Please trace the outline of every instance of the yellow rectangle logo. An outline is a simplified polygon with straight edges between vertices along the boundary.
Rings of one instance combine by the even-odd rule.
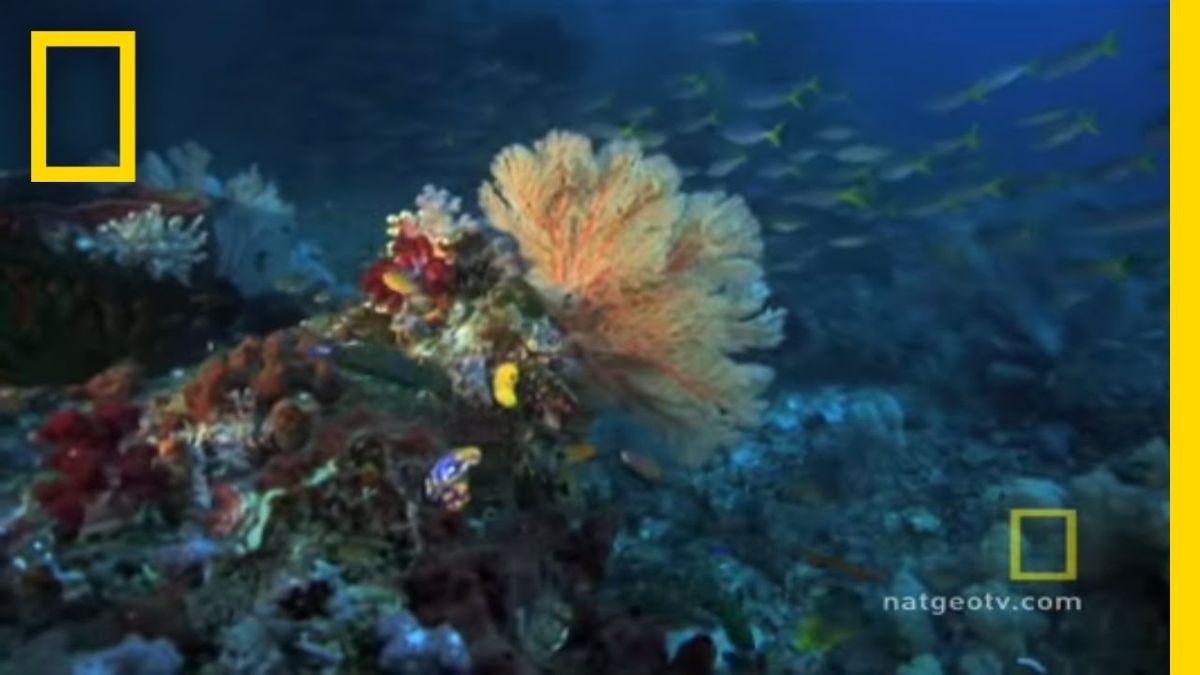
[[[1077,578],[1078,546],[1077,512],[1072,509],[1049,509],[1019,508],[1010,510],[1010,579],[1014,581],[1072,581]],[[1022,545],[1021,524],[1023,520],[1036,518],[1045,519],[1060,519],[1064,521],[1065,567],[1060,571],[1027,571],[1022,568]]]
[[[135,182],[136,160],[135,31],[31,31],[31,103],[30,114],[31,154],[30,165],[31,182]],[[118,49],[119,75],[119,133],[118,164],[114,166],[47,166],[47,49],[52,48],[88,48],[109,47]]]

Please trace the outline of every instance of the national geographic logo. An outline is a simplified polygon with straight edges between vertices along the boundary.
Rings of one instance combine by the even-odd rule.
[[[1077,578],[1078,545],[1077,512],[1072,509],[1049,509],[1019,508],[1010,510],[1010,580],[1015,581],[1073,581]],[[1023,566],[1021,525],[1023,521],[1033,519],[1055,519],[1063,521],[1065,558],[1062,570],[1025,570]]]
[[[31,145],[30,176],[31,182],[134,182],[136,173],[135,123],[136,119],[135,72],[135,31],[31,31],[31,76],[30,141]],[[114,166],[47,166],[47,51],[51,48],[91,48],[95,47],[117,48],[118,52],[119,74],[119,127],[118,164]]]

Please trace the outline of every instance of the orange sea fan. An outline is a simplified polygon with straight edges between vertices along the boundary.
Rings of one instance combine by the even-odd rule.
[[[492,181],[481,186],[481,206],[495,227],[515,237],[530,267],[530,278],[576,346],[599,390],[647,417],[678,441],[685,461],[696,463],[759,422],[759,396],[772,379],[769,367],[734,361],[731,356],[748,349],[771,347],[782,341],[782,310],[764,309],[767,292],[760,260],[762,252],[759,226],[742,200],[719,193],[681,194],[679,173],[665,155],[643,156],[636,143],[612,143],[595,154],[588,138],[569,132],[552,132],[531,148],[517,144],[502,151],[492,163]]]

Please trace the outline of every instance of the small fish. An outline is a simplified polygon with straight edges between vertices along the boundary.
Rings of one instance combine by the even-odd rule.
[[[731,174],[747,162],[748,158],[744,154],[714,161],[705,171],[705,175],[711,178],[723,178]]]
[[[984,103],[989,95],[1014,83],[1034,71],[1034,64],[1020,64],[1000,69],[973,83],[965,89],[931,103],[930,108],[937,112],[950,112],[970,103]]]
[[[794,259],[768,265],[768,272],[773,276],[788,275],[800,273],[808,270],[812,259],[816,257],[820,249],[813,248],[799,251]]]
[[[985,90],[985,96],[1013,84],[1022,78],[1036,71],[1037,67],[1035,63],[1025,63],[1000,69],[983,78],[978,84]]]
[[[901,162],[882,168],[878,175],[881,180],[887,182],[899,182],[915,175],[929,175],[933,173],[929,156],[923,156],[916,159]]]
[[[847,250],[861,248],[870,244],[876,240],[872,235],[850,235],[833,238],[827,243],[830,248]]]
[[[665,473],[660,464],[654,460],[643,455],[637,454],[627,451],[622,451],[619,456],[622,464],[638,477],[647,482],[652,483],[660,482],[663,478]]]
[[[761,167],[756,171],[757,175],[770,180],[777,180],[784,177],[791,176],[795,177],[799,175],[799,170],[795,167],[789,164],[782,162],[774,162]]]
[[[1129,256],[1117,256],[1088,263],[1082,267],[1083,270],[1117,284],[1124,284],[1132,278],[1133,258]]]
[[[759,45],[759,36],[756,30],[743,29],[739,30],[724,31],[711,35],[706,39],[709,43],[717,46],[728,47],[743,45]]]
[[[817,551],[808,550],[803,552],[803,558],[805,563],[812,567],[840,574],[855,581],[864,582],[880,582],[885,580],[884,575],[859,564],[851,562],[840,556],[827,554]]]
[[[851,128],[842,126],[835,126],[822,129],[813,134],[819,140],[832,143],[838,143],[846,141],[857,136],[857,131]]]
[[[564,459],[571,464],[578,464],[587,462],[595,458],[598,454],[596,447],[589,443],[576,443],[565,446],[562,451]]]
[[[482,450],[476,446],[466,446],[451,450],[440,456],[430,469],[426,477],[426,488],[435,487],[459,481],[465,477],[471,468],[479,464],[482,458]]]
[[[286,294],[293,295],[298,295],[303,294],[314,285],[314,280],[305,275],[296,273],[289,273],[279,278],[272,284],[274,289]]]
[[[399,269],[393,268],[387,271],[382,275],[381,279],[386,287],[393,292],[407,296],[420,295],[420,290],[412,280]]]
[[[634,110],[629,113],[626,118],[628,122],[635,125],[658,116],[659,112],[657,106],[649,105]]]
[[[1168,229],[1170,217],[1168,204],[1152,204],[1147,206],[1139,206],[1108,213],[1087,214],[1090,221],[1086,230],[1089,235],[1097,237],[1118,237]]]
[[[961,150],[976,151],[982,143],[982,139],[979,132],[979,124],[974,124],[968,131],[957,137],[940,141],[934,144],[934,152],[941,155],[949,154]]]
[[[851,183],[861,183],[872,174],[869,165],[861,165],[853,164],[831,172],[827,176],[828,181],[835,185],[843,185]]]
[[[1057,108],[1037,113],[1021,118],[1016,125],[1023,128],[1038,127],[1044,126],[1060,122],[1070,115],[1071,110],[1063,108]]]
[[[446,511],[456,513],[461,511],[469,504],[471,496],[468,482],[464,481],[454,482],[438,487],[432,494],[427,494],[427,499],[436,504]]]
[[[585,102],[580,108],[580,112],[587,114],[592,114],[611,109],[614,105],[615,101],[615,97],[610,94],[594,100]]]
[[[1057,128],[1044,140],[1035,147],[1039,150],[1048,150],[1060,147],[1084,135],[1098,136],[1100,131],[1096,116],[1090,113],[1079,113],[1073,121]]]
[[[1097,42],[1083,45],[1070,50],[1058,56],[1047,59],[1048,64],[1040,70],[1041,77],[1049,82],[1080,71],[1086,68],[1094,62],[1102,58],[1114,58],[1119,54],[1118,35],[1117,30],[1111,30]]]
[[[840,149],[834,154],[835,158],[844,163],[859,164],[874,164],[879,162],[891,155],[892,151],[883,147],[865,144],[856,144]]]
[[[336,348],[333,343],[325,342],[320,342],[309,347],[306,351],[306,356],[313,359],[323,359],[332,357],[336,352]]]
[[[667,141],[669,137],[665,134],[660,132],[649,130],[637,130],[633,132],[632,139],[637,141],[645,150],[653,150],[663,146]]]
[[[1016,659],[1016,665],[1026,668],[1039,675],[1049,675],[1049,671],[1047,667],[1037,660],[1031,657],[1020,657]]]
[[[750,95],[741,99],[741,106],[747,109],[757,111],[775,110],[785,107],[790,107],[797,110],[805,109],[804,95],[810,91],[803,86],[794,86],[782,91],[771,91]]]
[[[625,139],[634,139],[642,131],[639,127],[639,122],[635,121],[631,121],[621,127],[620,126],[619,137]]]
[[[470,498],[469,485],[466,479],[470,469],[478,464],[482,458],[481,450],[475,446],[467,446],[449,451],[441,456],[432,466],[426,476],[424,483],[424,491],[426,499],[450,511],[459,511],[466,506]]]
[[[839,192],[835,190],[821,189],[813,189],[805,191],[786,195],[782,198],[783,203],[793,205],[800,205],[820,209],[829,209],[835,207],[840,203]]]
[[[999,199],[1007,197],[1010,181],[1003,178],[995,178],[984,182],[970,185],[952,192],[943,197],[945,204],[952,209],[961,207],[988,197]]]
[[[493,375],[492,386],[494,400],[502,407],[512,409],[518,405],[517,386],[520,376],[519,366],[513,362],[505,362],[496,367]]]
[[[842,190],[836,193],[836,199],[837,203],[849,205],[861,210],[867,210],[871,208],[870,199],[865,189],[860,187],[855,187]]]
[[[1140,155],[1133,158],[1119,160],[1095,167],[1086,173],[1087,178],[1101,182],[1110,183],[1123,181],[1139,174],[1153,174],[1157,170],[1152,155]]]
[[[701,74],[691,73],[683,76],[668,86],[673,99],[684,101],[691,101],[706,97],[710,93],[711,85],[707,77]]]
[[[702,117],[684,121],[676,129],[679,133],[686,134],[694,134],[709,128],[715,128],[719,126],[720,122],[718,114],[714,111]]]
[[[964,89],[932,101],[926,105],[929,110],[940,113],[949,113],[972,103],[983,103],[986,99],[987,92],[981,84],[977,82]]]
[[[730,142],[740,146],[751,146],[766,142],[774,147],[782,147],[782,137],[786,124],[780,123],[768,129],[754,124],[743,124],[726,127],[722,131],[722,137]]]
[[[621,127],[614,124],[603,122],[598,122],[584,126],[583,130],[585,134],[594,138],[607,141],[618,139],[623,136],[623,131]]]
[[[788,234],[808,228],[810,225],[807,221],[799,219],[792,219],[790,220],[775,220],[769,221],[768,228],[773,232],[781,234]]]
[[[814,148],[802,148],[789,156],[789,159],[794,162],[801,163],[806,163],[814,159],[820,155],[820,151]]]

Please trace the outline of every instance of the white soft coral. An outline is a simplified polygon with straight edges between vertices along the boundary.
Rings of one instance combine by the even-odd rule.
[[[192,269],[206,259],[207,232],[203,227],[203,218],[199,216],[189,222],[181,216],[164,217],[160,206],[156,204],[146,209],[100,225],[95,234],[94,256],[110,260],[123,267],[142,269],[156,280],[172,278],[188,286]]]

